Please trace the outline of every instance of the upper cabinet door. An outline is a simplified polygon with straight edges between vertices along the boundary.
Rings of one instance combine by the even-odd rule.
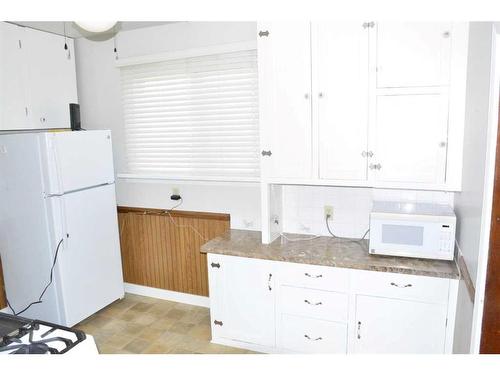
[[[367,156],[368,116],[368,92],[369,86],[368,71],[369,67],[368,52],[368,31],[361,23],[353,22],[331,22],[313,25],[313,82],[315,87],[313,111],[318,122],[319,150],[319,174],[322,179],[357,180],[367,180]]]
[[[0,64],[0,130],[10,130],[25,129],[29,128],[27,111],[26,96],[26,63],[23,54],[22,41],[24,32],[24,28],[4,22],[0,22],[0,55],[1,59]]]
[[[445,180],[446,152],[447,142],[447,111],[448,105],[447,95],[437,93],[433,94],[380,95],[376,99],[376,116],[371,139],[374,154],[369,163],[369,171],[374,181],[381,182],[414,183],[416,187],[419,184],[443,184]]]
[[[311,82],[310,23],[291,23],[259,23],[257,29],[258,51],[259,85],[260,117],[262,157],[262,173],[264,178],[310,178],[312,154],[311,137]]]
[[[449,80],[451,34],[451,23],[432,23],[412,22],[410,23],[379,23],[376,27],[376,38],[377,50],[376,54],[377,88],[437,86],[447,85]]]
[[[75,60],[73,40],[68,38],[65,42],[65,38],[57,35],[26,28],[24,45],[28,62],[29,89],[30,103],[30,120],[33,128],[70,128],[69,103],[77,103]],[[64,47],[66,41],[67,51]]]

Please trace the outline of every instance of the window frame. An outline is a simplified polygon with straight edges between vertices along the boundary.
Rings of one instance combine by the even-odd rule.
[[[257,50],[257,41],[245,41],[241,42],[213,45],[202,47],[177,50],[155,54],[121,58],[115,59],[115,67],[118,69],[122,67],[152,63],[161,62],[186,58],[193,58],[203,56],[251,50]],[[251,177],[211,176],[199,176],[195,175],[185,176],[166,174],[127,173],[117,173],[117,178],[124,180],[148,181],[159,181],[163,180],[195,183],[198,181],[203,181],[217,183],[248,183],[252,184],[262,181],[260,176]]]

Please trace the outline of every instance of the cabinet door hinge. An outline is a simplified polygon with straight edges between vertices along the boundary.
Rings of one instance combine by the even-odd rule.
[[[269,35],[269,31],[267,30],[265,31],[259,31],[258,35],[260,36],[258,37],[264,37],[262,36],[268,37]]]

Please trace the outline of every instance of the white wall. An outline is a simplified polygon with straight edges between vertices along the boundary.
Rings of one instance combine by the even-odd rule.
[[[119,205],[159,208],[170,208],[174,203],[169,198],[173,187],[178,187],[185,203],[178,209],[230,213],[232,228],[260,229],[260,184],[243,184],[189,183],[161,181],[128,180],[117,178],[117,200]],[[115,166],[116,173],[127,173],[125,142],[120,89],[120,71],[115,66],[115,57],[112,40],[96,42],[81,38],[75,42],[79,102],[81,106],[82,127],[89,129],[112,129]],[[122,32],[118,34],[116,42],[119,57],[124,58],[165,52],[175,50],[246,41],[255,40],[255,23],[249,22],[181,22],[171,24]]]
[[[466,116],[464,138],[463,175],[462,192],[455,194],[455,211],[457,215],[457,242],[473,282],[475,284],[478,271],[478,257],[482,244],[481,233],[484,225],[489,226],[489,217],[485,218],[484,211],[485,188],[486,184],[485,173],[488,167],[487,145],[489,133],[488,121],[490,86],[492,27],[492,23],[471,23],[469,41],[468,70],[466,105]],[[454,350],[461,353],[469,352],[474,304],[469,296],[463,280],[461,280],[459,290],[459,299],[457,309],[456,334],[454,346]]]
[[[385,189],[338,187],[306,186],[283,186],[283,228],[284,232],[296,233],[329,235],[324,218],[324,205],[333,206],[334,213],[333,218],[330,222],[330,228],[335,235],[346,237],[360,238],[369,227],[369,214],[371,210],[373,201],[379,200],[386,201],[422,202],[453,205],[454,193],[448,192],[418,191]]]

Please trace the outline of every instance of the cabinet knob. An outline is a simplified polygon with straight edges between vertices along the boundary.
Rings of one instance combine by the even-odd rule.
[[[261,152],[262,156],[271,156],[272,154],[272,152],[270,150],[266,151],[264,150]]]
[[[318,95],[319,98],[323,98],[324,96],[323,92],[319,92]]]
[[[374,156],[372,155],[374,155],[372,151],[362,151],[361,156],[364,157],[370,157],[370,158]]]
[[[443,141],[439,143],[439,147],[443,148],[446,147],[447,143],[448,142]]]
[[[40,122],[44,123],[46,121],[45,117],[41,117],[40,120]]]
[[[309,99],[309,93],[305,93],[304,96],[305,99]]]

